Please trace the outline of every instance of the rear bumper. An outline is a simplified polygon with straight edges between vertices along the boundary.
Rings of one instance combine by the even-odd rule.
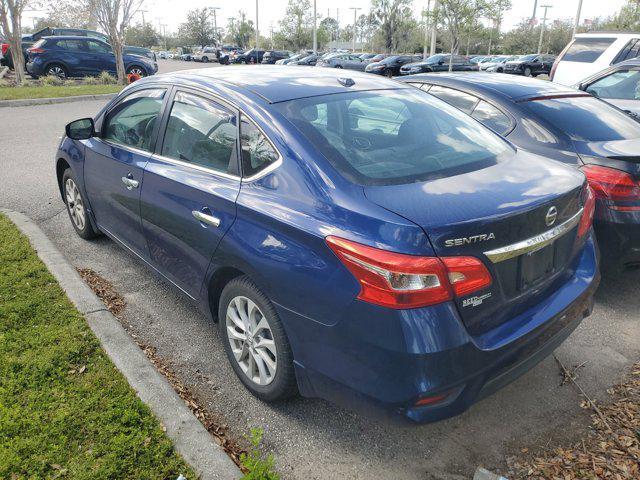
[[[614,214],[608,215],[608,219],[597,219],[594,225],[603,260],[603,264],[607,266],[623,266],[627,264],[640,262],[640,212],[617,212]]]
[[[372,414],[380,414],[404,417],[416,422],[432,422],[459,414],[481,399],[498,390],[530,369],[559,346],[591,311],[594,293],[599,282],[598,253],[594,239],[591,235],[579,259],[575,275],[542,303],[506,323],[479,336],[470,336],[451,303],[426,308],[393,312],[357,302],[347,318],[331,326],[318,324],[307,318],[278,307],[293,347],[299,388],[303,395],[324,398],[349,408]],[[415,406],[419,399],[443,397],[428,406]]]

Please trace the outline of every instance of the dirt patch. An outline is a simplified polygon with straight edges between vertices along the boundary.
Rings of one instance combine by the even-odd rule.
[[[166,377],[172,387],[207,430],[216,440],[234,462],[239,466],[243,473],[247,472],[246,468],[240,463],[240,456],[248,451],[238,442],[230,437],[228,426],[219,418],[201,406],[195,396],[168,365],[158,356],[154,347],[143,343],[123,324],[125,328],[159,372]],[[122,320],[126,304],[124,297],[118,293],[114,286],[92,269],[86,268],[78,268],[77,270],[83,279],[117,319]]]
[[[522,450],[522,457],[510,460],[510,478],[545,479],[560,479],[564,480],[579,479],[640,479],[640,363],[635,364],[631,371],[628,380],[608,390],[611,400],[607,405],[599,405],[586,394],[581,388],[575,372],[567,369],[558,361],[563,383],[573,383],[583,396],[581,407],[592,411],[591,424],[588,431],[580,441],[570,446],[551,448],[533,455],[526,448]]]

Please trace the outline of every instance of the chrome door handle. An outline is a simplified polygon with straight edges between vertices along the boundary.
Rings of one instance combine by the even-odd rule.
[[[200,221],[200,222],[205,223],[211,225],[215,227],[219,227],[221,220],[218,218],[207,214],[201,211],[195,210],[192,213],[193,217]]]
[[[139,184],[139,181],[126,177],[122,177],[122,181],[128,190],[132,190],[134,188],[138,188]]]

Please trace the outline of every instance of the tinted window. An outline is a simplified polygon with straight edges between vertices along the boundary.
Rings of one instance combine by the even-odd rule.
[[[111,53],[111,48],[107,45],[96,41],[90,40],[86,42],[88,50],[93,53]]]
[[[511,123],[508,117],[496,107],[482,100],[481,100],[472,112],[472,117],[476,119],[485,125],[498,133],[503,134],[507,132],[511,127]]]
[[[81,51],[85,51],[85,47],[83,42],[79,40],[61,40],[57,42],[57,47],[67,50],[76,52]]]
[[[615,38],[577,38],[562,58],[562,60],[576,62],[591,63],[597,60],[600,56],[615,40]]]
[[[640,124],[629,116],[614,108],[602,101],[588,96],[580,97],[554,98],[527,102],[523,105],[551,125],[569,135],[573,140],[590,142],[619,140],[640,138]]]
[[[279,156],[275,149],[254,123],[242,116],[241,119],[241,136],[242,158],[242,168],[244,177],[249,177],[257,173],[277,161]]]
[[[236,146],[237,142],[237,126],[235,114],[214,102],[195,95],[179,92],[175,96],[165,135],[162,151],[163,156],[186,162],[220,172],[237,174]]]
[[[468,114],[470,114],[478,101],[478,98],[472,95],[450,88],[434,85],[429,89],[429,93],[441,99]]]
[[[160,111],[166,90],[156,89],[150,89],[136,92],[128,96],[112,110],[108,114],[104,123],[102,139],[143,150],[151,151],[151,139],[158,115]]]
[[[613,73],[596,81],[589,86],[586,91],[594,95],[602,98],[623,99],[635,100],[640,99],[640,70],[625,70]]]
[[[640,52],[640,42],[637,38],[629,41],[616,57],[612,63],[618,63],[628,59],[632,59],[638,57]]]
[[[407,183],[452,175],[493,165],[504,155],[509,155],[512,151],[505,142],[458,110],[416,88],[396,90],[366,91],[311,97],[284,102],[274,105],[345,177],[362,184],[378,184]],[[322,111],[326,111],[327,123],[317,121]]]

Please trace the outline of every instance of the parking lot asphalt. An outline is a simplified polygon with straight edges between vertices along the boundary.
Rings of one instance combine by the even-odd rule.
[[[236,437],[246,434],[249,427],[263,427],[265,445],[274,453],[277,466],[285,479],[371,479],[470,478],[477,465],[496,467],[503,465],[507,457],[526,447],[531,450],[571,439],[588,421],[588,413],[580,408],[580,396],[572,385],[560,386],[561,378],[554,358],[548,358],[514,383],[476,405],[463,415],[439,423],[419,426],[393,424],[347,411],[320,400],[298,398],[279,405],[267,405],[250,395],[236,378],[226,359],[217,331],[182,297],[157,278],[136,259],[107,239],[86,242],[76,236],[70,224],[56,185],[54,166],[54,153],[65,124],[72,119],[93,115],[102,105],[101,101],[2,109],[0,113],[3,127],[0,131],[0,206],[20,211],[34,219],[75,266],[93,268],[113,284],[126,298],[125,324],[140,340],[155,347],[157,352],[195,393],[202,404],[215,413]],[[626,272],[616,279],[603,281],[594,312],[555,353],[567,367],[585,363],[578,373],[578,382],[587,393],[597,399],[607,399],[606,388],[617,382],[640,353],[640,270]]]

